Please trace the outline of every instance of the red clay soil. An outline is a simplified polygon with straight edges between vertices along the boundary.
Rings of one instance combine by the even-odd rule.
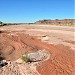
[[[68,47],[66,47],[62,45],[57,45],[55,46],[51,44],[49,44],[42,42],[35,37],[31,36],[28,36],[30,35],[23,33],[26,31],[19,31],[21,32],[17,31],[15,31],[9,32],[11,31],[4,32],[6,31],[2,32],[4,31],[0,32],[0,55],[6,59],[7,60],[13,60],[11,61],[16,60],[22,55],[25,54],[32,52],[35,52],[36,51],[45,49],[46,50],[50,53],[50,59],[44,62],[37,67],[38,72],[42,75],[74,75],[74,71],[75,67],[74,62],[74,51],[72,50]]]
[[[21,32],[21,31],[17,33],[16,32],[16,36],[14,30],[13,32],[6,32],[0,33],[0,52],[1,56],[5,57],[5,59],[10,60],[16,60],[17,59],[22,55],[27,53],[36,51],[41,49],[41,45],[40,47],[39,44],[37,45],[38,40],[37,40],[30,36],[26,34],[22,33]]]
[[[49,46],[50,50],[47,51],[52,52],[51,56],[49,60],[42,63],[37,69],[39,72],[40,73],[43,75],[74,75],[75,64],[74,63],[74,52],[67,47],[65,47],[62,45],[58,45],[53,47],[56,49],[53,49],[53,48]]]

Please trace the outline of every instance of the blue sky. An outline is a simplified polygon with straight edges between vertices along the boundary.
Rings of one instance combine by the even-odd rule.
[[[38,20],[47,19],[59,19],[70,18],[74,18],[74,0],[0,0],[0,21],[7,22],[34,22]]]

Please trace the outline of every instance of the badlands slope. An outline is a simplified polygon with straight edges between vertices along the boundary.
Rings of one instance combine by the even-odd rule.
[[[0,57],[3,57],[3,59],[7,60],[8,64],[9,65],[3,66],[5,67],[0,68],[0,75],[74,75],[75,66],[74,61],[75,45],[74,47],[75,41],[74,35],[75,33],[74,27],[58,26],[41,25],[10,25],[12,26],[8,26],[0,27]],[[48,52],[49,57],[45,60],[44,61],[42,60],[39,62],[40,61],[29,63],[18,64],[14,61],[17,61],[22,55],[36,52],[40,51],[43,51],[43,50]],[[41,52],[41,56],[43,53]],[[44,55],[44,57],[43,60],[45,57]],[[46,55],[47,57],[47,54]],[[36,58],[37,60],[37,57]]]

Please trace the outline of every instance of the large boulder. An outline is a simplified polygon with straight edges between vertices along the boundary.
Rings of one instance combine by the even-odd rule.
[[[37,62],[41,61],[48,60],[50,55],[48,53],[46,50],[39,50],[39,51],[32,53],[27,54],[26,56],[33,62]]]

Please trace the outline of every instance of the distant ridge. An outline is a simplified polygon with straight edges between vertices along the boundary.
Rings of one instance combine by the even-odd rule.
[[[61,20],[57,19],[53,20],[48,20],[44,19],[46,20],[41,20],[34,22],[37,24],[64,24],[71,25],[75,24],[75,19],[65,19]]]
[[[75,26],[75,19],[63,19],[61,20],[57,19],[53,20],[49,19],[43,19],[45,20],[40,20],[33,23],[5,23],[1,21],[0,22],[0,26],[11,25],[16,25],[29,24],[27,25],[34,24],[47,24],[54,25],[58,25],[67,26],[65,25],[70,26]]]

